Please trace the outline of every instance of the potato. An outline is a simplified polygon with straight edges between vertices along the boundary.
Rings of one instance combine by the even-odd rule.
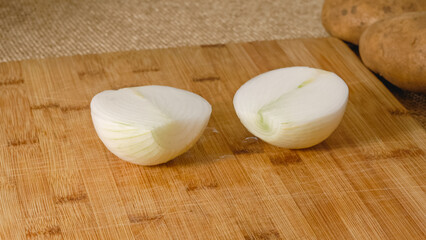
[[[370,25],[379,20],[408,12],[422,11],[426,11],[426,0],[325,0],[322,12],[322,22],[324,27],[331,35],[341,39],[355,44],[359,44],[359,39],[363,31]]]
[[[390,82],[403,89],[426,93],[426,12],[417,12],[413,13],[407,13],[391,18],[386,19],[379,21],[367,28],[361,36],[359,48],[361,57],[365,65],[373,71],[381,75]]]

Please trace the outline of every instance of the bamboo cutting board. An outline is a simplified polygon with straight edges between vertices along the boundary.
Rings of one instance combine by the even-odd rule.
[[[77,239],[426,239],[425,152],[426,133],[406,110],[342,42],[333,38],[319,39],[289,40],[189,47],[174,49],[141,51],[26,61],[0,64],[0,147],[0,239],[24,239],[28,238]],[[122,161],[109,152],[98,138],[92,125],[89,106],[91,98],[100,91],[148,84],[167,85],[192,91],[206,98],[213,107],[212,117],[201,139],[191,150],[167,164],[153,167],[142,167]],[[268,145],[254,137],[240,124],[232,105],[233,94],[243,83],[256,75],[272,69],[301,65],[315,67],[335,72],[347,82],[350,92],[348,107],[341,125],[325,142],[307,150],[285,150]]]

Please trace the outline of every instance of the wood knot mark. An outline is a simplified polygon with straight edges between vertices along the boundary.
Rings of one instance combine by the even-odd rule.
[[[260,232],[256,232],[251,234],[245,235],[244,234],[244,239],[249,240],[268,240],[277,239],[281,239],[280,236],[279,232],[276,230],[269,230],[271,231]]]
[[[129,221],[132,223],[140,223],[150,221],[154,221],[162,219],[165,216],[163,215],[156,215],[150,216],[142,214],[131,214],[133,215],[128,215]]]
[[[369,153],[365,155],[366,159],[394,159],[411,157],[415,157],[424,156],[424,151],[421,149],[417,147],[412,147],[414,148],[406,149],[398,149],[386,152],[377,152]]]
[[[414,46],[417,42],[418,38],[416,37],[412,40],[411,45]]]
[[[0,84],[0,86],[17,85],[25,83],[24,82],[24,80],[22,79],[9,79],[5,81],[1,81]]]
[[[72,194],[64,196],[60,196],[55,198],[54,201],[56,204],[60,204],[72,202],[76,202],[86,200],[88,199],[87,195],[84,193],[76,193]]]
[[[412,157],[419,156],[424,156],[424,153],[422,149],[418,148],[413,148],[411,149],[397,149],[390,152],[388,156],[391,158]]]
[[[139,73],[152,72],[156,72],[160,71],[160,68],[156,66],[152,66],[152,67],[145,68],[135,69],[132,70],[132,73]]]
[[[51,236],[60,235],[61,233],[61,228],[58,226],[50,226],[52,227],[47,227],[47,228],[36,231],[32,230],[26,230],[26,237],[28,238],[32,238],[42,236]]]
[[[37,138],[31,138],[29,139],[16,139],[8,141],[8,146],[16,146],[27,145],[39,143],[39,139]]]
[[[85,110],[90,108],[90,106],[89,105],[73,106],[61,106],[58,104],[54,103],[50,103],[48,104],[44,104],[32,106],[30,106],[31,111],[32,110],[38,110],[53,109],[58,108],[62,111],[64,112],[75,111]]]
[[[392,12],[392,8],[389,6],[384,6],[382,9],[384,13],[391,13]]]
[[[302,159],[295,153],[292,153],[288,154],[284,154],[276,156],[271,156],[270,158],[270,162],[274,165],[283,165],[285,166],[293,164],[297,164],[302,163]]]
[[[264,150],[261,145],[253,145],[255,146],[239,147],[232,149],[233,154],[236,155],[248,154],[263,153],[264,151]]]
[[[243,149],[232,149],[233,154],[237,155],[241,154],[245,154],[256,153],[247,149],[241,148]]]
[[[90,108],[90,106],[88,105],[83,105],[79,106],[64,106],[59,108],[64,112],[75,111],[85,110]]]
[[[215,182],[209,182],[205,183],[198,184],[194,183],[190,183],[185,187],[186,191],[192,191],[206,189],[214,189],[218,187],[218,184]]]
[[[406,110],[404,109],[400,110],[402,109],[395,109],[394,110],[390,110],[388,111],[391,115],[398,116],[407,115],[410,113]]]
[[[79,77],[80,78],[93,76],[100,75],[104,73],[104,70],[99,70],[97,71],[95,70],[91,71],[85,71],[77,72],[77,73]]]
[[[221,79],[217,76],[208,76],[206,77],[194,77],[192,80],[192,81],[197,82],[212,81],[217,81]]]
[[[30,106],[31,111],[32,110],[40,110],[44,109],[59,108],[59,104],[51,103],[47,104],[42,104],[40,105]]]
[[[222,48],[227,46],[224,44],[205,44],[200,46],[203,48]]]

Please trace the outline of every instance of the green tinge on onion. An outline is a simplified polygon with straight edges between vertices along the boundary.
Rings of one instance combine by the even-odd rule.
[[[253,134],[263,140],[276,146],[293,149],[307,148],[317,144],[329,137],[339,124],[344,114],[348,98],[348,88],[344,81],[334,73],[307,67],[290,67],[270,71],[257,76],[245,83],[236,93],[233,101],[236,112],[243,125]]]
[[[166,162],[183,153],[193,146],[200,137],[208,123],[211,112],[211,106],[207,101],[198,95],[187,91],[170,87],[150,85],[146,86],[103,91],[94,96],[91,102],[91,115],[97,134],[108,149],[121,159],[140,165],[154,165]]]

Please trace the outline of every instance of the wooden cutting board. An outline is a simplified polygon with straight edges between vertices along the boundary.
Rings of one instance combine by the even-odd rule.
[[[349,48],[339,40],[328,38],[323,39],[305,39],[188,47],[173,49],[138,51],[26,61],[0,64],[0,239],[51,238],[86,239],[426,239],[425,151],[426,133],[374,75],[367,70]],[[153,167],[142,167],[122,161],[109,152],[98,138],[92,125],[89,106],[91,98],[100,91],[148,84],[167,85],[195,92],[208,100],[213,108],[212,116],[203,136],[191,150],[167,164]],[[325,142],[307,150],[287,150],[271,146],[252,136],[238,120],[232,105],[233,94],[244,82],[261,73],[277,68],[304,65],[335,72],[347,82],[350,92],[346,114],[340,126]]]

